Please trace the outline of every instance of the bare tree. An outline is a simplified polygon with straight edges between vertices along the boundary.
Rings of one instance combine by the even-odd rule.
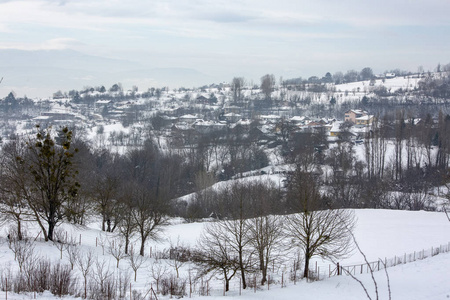
[[[17,239],[22,240],[23,238],[23,228],[24,222],[34,220],[33,215],[28,208],[25,199],[27,189],[23,188],[26,186],[27,176],[26,168],[16,158],[25,155],[25,144],[19,140],[4,145],[1,150],[0,167],[0,221],[8,221],[16,223],[16,229]]]
[[[297,170],[294,178],[292,184],[290,197],[294,197],[291,201],[296,203],[300,213],[289,215],[285,217],[284,223],[285,233],[291,246],[302,251],[305,259],[304,274],[305,279],[309,277],[309,262],[313,256],[319,256],[323,258],[336,259],[348,254],[351,250],[351,235],[349,234],[353,229],[355,220],[353,211],[349,210],[327,208],[328,204],[324,202],[318,190],[317,184],[313,176],[309,173],[305,173]]]
[[[108,290],[107,288],[109,285],[109,281],[111,277],[112,279],[113,274],[105,260],[101,260],[101,261],[97,258],[95,262],[95,272],[93,278],[96,284],[97,284],[96,288],[96,292],[100,294],[104,299],[107,294],[108,294]]]
[[[229,291],[229,282],[236,274],[240,268],[240,265],[238,255],[236,248],[231,245],[228,237],[224,238],[227,234],[219,223],[211,223],[206,226],[198,242],[197,249],[193,251],[193,261],[197,266],[198,272],[197,277],[201,277],[210,273],[214,274],[218,274],[222,276],[225,282],[225,290]]]
[[[71,242],[67,243],[65,248],[66,252],[66,256],[69,261],[72,271],[73,269],[75,264],[77,263],[80,252],[79,248],[77,244],[77,243],[72,240]]]
[[[231,84],[231,88],[233,92],[233,100],[235,103],[241,100],[241,92],[244,85],[245,81],[243,77],[234,77]]]
[[[155,280],[156,284],[156,291],[159,292],[159,284],[161,280],[168,272],[168,271],[167,267],[160,262],[156,261],[151,265],[151,269],[150,270],[152,278]]]
[[[180,243],[180,239],[178,236],[177,243],[174,247],[171,240],[170,244],[169,261],[168,259],[167,264],[171,266],[175,269],[177,276],[178,279],[179,277],[179,271],[181,267],[185,264],[188,258],[185,254],[188,254],[189,250],[185,246]]]
[[[126,257],[127,255],[125,252],[125,242],[123,238],[119,237],[119,238],[112,240],[108,240],[108,244],[109,244],[108,250],[109,254],[115,258],[117,263],[115,268],[119,268],[119,264],[120,260]]]
[[[115,212],[115,207],[117,203],[116,199],[117,195],[117,190],[119,182],[115,177],[106,175],[101,177],[99,176],[94,184],[94,196],[96,207],[97,212],[101,213],[102,219],[102,231],[112,232],[115,228],[115,224],[112,225]]]
[[[129,264],[132,269],[133,269],[134,273],[134,279],[135,283],[137,279],[137,272],[140,267],[145,263],[146,259],[144,256],[139,254],[133,250],[133,247],[131,247],[129,252],[128,261]]]
[[[154,193],[142,187],[137,187],[134,189],[133,202],[134,206],[131,211],[132,216],[134,220],[136,230],[141,240],[140,255],[144,257],[145,244],[148,238],[154,239],[158,239],[159,235],[162,230],[164,225],[167,225],[167,218],[164,214],[163,207],[164,205],[161,198],[159,198],[158,193]]]
[[[32,261],[34,254],[34,242],[30,238],[24,238],[21,240],[18,239],[17,235],[10,231],[9,236],[8,242],[8,246],[14,254],[16,260],[19,266],[19,270],[22,271],[24,264],[28,261]]]
[[[124,249],[125,254],[128,254],[130,240],[134,234],[136,226],[132,212],[133,207],[128,197],[128,192],[130,192],[130,189],[125,188],[124,192],[119,201],[118,205],[120,209],[120,221],[118,229],[121,236],[124,240],[125,244]]]
[[[273,256],[274,251],[281,242],[283,235],[281,217],[274,215],[269,216],[265,215],[250,219],[250,240],[258,256],[259,264],[259,268],[262,273],[261,285],[264,285],[267,280],[267,272],[270,261],[274,259]]]
[[[67,237],[66,235],[67,233],[60,229],[58,231],[58,229],[54,231],[53,243],[55,246],[60,252],[60,257],[61,261],[63,257],[63,251],[66,247],[67,241]]]
[[[94,253],[91,251],[89,251],[83,255],[78,255],[77,260],[77,264],[84,280],[84,297],[86,300],[87,296],[87,281],[89,274],[90,274],[92,265],[94,261]]]
[[[267,274],[269,262],[275,259],[274,254],[283,239],[282,218],[277,215],[272,215],[273,213],[277,213],[278,211],[274,206],[279,204],[280,195],[278,190],[272,181],[267,180],[259,182],[250,185],[251,192],[249,196],[249,201],[251,201],[254,213],[254,216],[248,220],[249,224],[249,229],[248,234],[250,241],[258,257],[259,267],[262,274],[261,285],[264,285],[267,280]]]
[[[261,89],[267,100],[271,98],[271,94],[275,85],[275,76],[272,74],[267,74],[262,77],[261,78]]]

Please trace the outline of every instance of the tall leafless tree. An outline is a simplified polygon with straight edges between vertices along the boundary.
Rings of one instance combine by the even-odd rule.
[[[302,251],[305,259],[304,274],[305,279],[309,277],[309,264],[312,257],[317,256],[324,258],[338,259],[350,252],[352,248],[351,237],[349,233],[353,229],[355,220],[353,210],[333,209],[325,202],[318,190],[318,186],[313,177],[310,173],[305,173],[297,170],[295,177],[291,183],[290,197],[293,197],[292,203],[296,203],[300,213],[287,215],[284,221],[284,227],[288,242],[291,246]]]
[[[265,96],[267,100],[270,100],[271,99],[271,95],[273,91],[275,84],[275,76],[272,74],[267,74],[262,77],[261,78],[261,90]]]
[[[262,181],[249,184],[250,192],[248,201],[251,201],[254,215],[248,220],[249,224],[249,229],[248,234],[251,244],[255,250],[259,264],[259,270],[262,272],[261,285],[264,285],[267,280],[267,274],[269,263],[275,259],[275,252],[280,254],[280,245],[283,238],[282,220],[281,216],[274,214],[282,211],[277,209],[273,206],[280,206],[279,200],[281,197],[279,190],[271,180],[263,180]]]
[[[217,273],[222,276],[225,282],[225,290],[229,291],[229,282],[236,274],[240,268],[237,249],[230,242],[227,232],[224,232],[224,228],[222,227],[222,223],[209,223],[204,229],[197,245],[196,250],[193,251],[192,259],[198,268],[198,278],[210,273],[214,274]]]
[[[165,224],[167,226],[167,217],[165,214],[164,208],[165,204],[163,199],[161,199],[157,192],[150,191],[141,186],[139,186],[134,189],[132,196],[132,201],[133,205],[131,212],[135,225],[136,230],[141,240],[140,255],[144,257],[145,245],[146,242],[149,238],[157,240]]]
[[[231,84],[231,88],[233,92],[233,100],[235,103],[241,100],[241,93],[245,83],[245,81],[243,77],[234,77]]]

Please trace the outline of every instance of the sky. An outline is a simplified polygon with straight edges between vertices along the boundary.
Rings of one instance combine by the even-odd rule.
[[[183,68],[202,73],[202,80],[229,81],[235,76],[243,76],[251,83],[259,84],[260,77],[268,73],[283,78],[322,76],[327,72],[346,71],[351,69],[360,70],[365,67],[370,67],[377,73],[397,68],[415,72],[420,65],[426,70],[433,70],[438,63],[445,64],[450,63],[450,17],[450,0],[380,0],[376,1],[286,0],[269,1],[265,0],[154,0],[150,1],[134,0],[121,1],[115,0],[0,0],[0,56],[0,77],[5,77],[0,86],[0,98],[10,88],[21,89],[27,84],[20,84],[20,72],[26,73],[23,67],[12,76],[13,80],[8,83],[8,69],[15,67],[5,63],[13,51],[26,50],[20,55],[30,55],[37,52],[58,51],[62,53],[72,50],[91,57],[114,59],[123,68],[129,70],[140,69]],[[77,75],[91,85],[102,85],[102,80],[116,82],[158,84],[158,76],[153,73],[146,77],[141,74],[117,74],[112,78],[93,73],[92,69]],[[77,61],[66,60],[59,72],[76,68]],[[92,60],[91,67],[102,71],[104,60]],[[166,84],[174,87],[183,83],[181,79],[171,83],[169,78],[164,78]],[[47,83],[30,80],[27,87],[40,84],[41,88]],[[39,67],[52,64],[51,59],[46,58]],[[64,87],[71,85],[69,78],[60,85]],[[82,81],[73,81],[75,90]],[[34,75],[45,79],[46,74],[40,75],[35,71]],[[100,73],[111,73],[106,69]],[[186,77],[186,85],[191,84]]]

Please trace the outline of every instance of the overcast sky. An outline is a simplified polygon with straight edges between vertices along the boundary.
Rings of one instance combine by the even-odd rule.
[[[375,1],[331,0],[226,0],[126,0],[40,0],[10,1],[0,0],[0,49],[45,50],[75,50],[86,54],[137,62],[143,66],[157,68],[191,68],[223,80],[231,80],[232,76],[243,76],[256,80],[266,73],[273,73],[277,78],[308,77],[313,75],[322,76],[327,72],[346,71],[350,69],[360,70],[368,65],[377,73],[396,68],[416,71],[419,65],[426,70],[433,70],[438,63],[450,63],[450,0],[379,0]]]

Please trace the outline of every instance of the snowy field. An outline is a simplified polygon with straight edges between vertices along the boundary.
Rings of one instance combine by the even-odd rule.
[[[444,213],[438,212],[378,210],[366,209],[368,210],[356,210],[357,222],[355,233],[359,245],[370,261],[387,258],[400,257],[414,252],[419,253],[423,250],[428,251],[441,245],[447,245],[450,241],[450,224]],[[450,295],[450,252],[441,254],[421,260],[388,268],[392,299],[448,299]],[[267,292],[267,286],[256,291],[249,289],[239,294],[239,284],[237,280],[233,280],[226,298],[240,299],[365,299],[365,293],[357,282],[348,276],[336,276],[329,278],[323,275],[321,280],[309,283],[302,281],[295,284],[291,281],[285,282],[286,287],[281,288],[280,276]],[[148,243],[146,249],[148,256],[152,255],[138,271],[136,282],[131,282],[133,289],[144,291],[154,282],[150,274],[151,267],[155,262],[154,255],[172,245],[181,244],[185,246],[194,246],[205,223],[184,223],[179,219],[175,219],[165,230],[161,241]],[[93,223],[86,227],[77,227],[66,225],[59,227],[79,241],[81,235],[81,250],[85,253],[92,250],[97,260],[107,262],[111,268],[115,270],[115,261],[107,252],[107,236],[101,232],[98,223]],[[4,275],[8,268],[17,269],[17,264],[6,242],[6,229],[1,232],[2,242],[0,246],[0,269]],[[35,247],[36,257],[44,257],[56,262],[60,259],[60,251],[50,243],[37,241]],[[386,275],[383,271],[375,272],[379,293],[379,299],[388,299]],[[211,296],[206,299],[223,299],[222,281],[214,278],[211,282]],[[357,278],[365,284],[372,298],[376,298],[370,274],[356,274]],[[341,261],[341,265],[363,264],[363,257],[356,251],[350,257]],[[33,295],[15,295],[8,293],[8,299],[32,299]],[[168,272],[175,272],[172,264],[168,261],[160,259],[159,263],[166,264]],[[180,277],[187,276],[190,267],[185,263],[180,273]],[[127,259],[122,259],[119,264],[122,270],[129,269]],[[28,231],[29,236],[37,236],[38,230],[29,226]],[[56,299],[49,294],[37,295],[37,299]],[[328,270],[327,262],[318,260],[318,265]],[[5,299],[5,293],[0,291],[0,299]],[[166,299],[170,297],[159,296],[158,299]],[[193,293],[192,297],[199,298],[198,294]],[[105,255],[101,245],[105,244]],[[64,262],[68,263],[65,255],[63,255]],[[114,239],[111,234],[108,239]]]

